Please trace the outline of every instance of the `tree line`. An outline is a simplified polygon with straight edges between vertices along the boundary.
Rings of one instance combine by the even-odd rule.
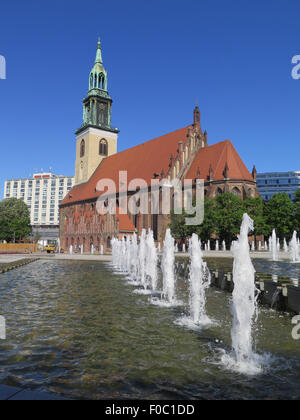
[[[30,238],[31,231],[30,218],[30,214],[27,205],[21,200],[14,198],[8,198],[0,202],[0,241],[5,241],[9,243],[19,241],[24,239],[25,240]]]
[[[227,246],[230,246],[231,242],[237,239],[237,234],[239,233],[243,215],[246,211],[254,221],[255,230],[251,233],[255,236],[263,236],[267,239],[272,233],[273,229],[276,229],[277,235],[282,243],[284,239],[290,240],[295,230],[300,232],[300,189],[294,196],[293,200],[285,193],[280,193],[276,194],[268,201],[263,201],[262,197],[254,198],[249,197],[244,200],[230,193],[226,193],[213,198],[205,198],[204,207],[204,221],[202,225],[198,226],[187,226],[185,223],[186,214],[178,215],[172,213],[170,227],[175,238],[183,242],[195,232],[205,242],[215,237],[221,241],[225,241]]]

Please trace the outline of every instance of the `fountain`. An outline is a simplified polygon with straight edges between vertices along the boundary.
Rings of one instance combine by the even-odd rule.
[[[187,245],[183,244],[182,251],[184,253],[186,253],[186,246]]]
[[[190,315],[192,319],[195,324],[206,324],[210,322],[210,321],[206,314],[206,300],[205,291],[210,285],[210,276],[207,276],[207,266],[203,261],[203,257],[198,236],[194,233],[190,241],[189,246],[191,261],[189,281],[190,283]]]
[[[268,244],[265,240],[264,246],[264,250],[267,251],[268,251]]]
[[[216,251],[219,251],[219,242],[217,239],[216,244]]]
[[[295,263],[298,262],[300,262],[299,249],[298,243],[297,240],[297,233],[298,232],[294,231],[292,239],[290,243],[290,249],[291,261]]]
[[[284,252],[287,253],[288,253],[289,249],[288,247],[286,238],[284,238]]]
[[[73,246],[71,245],[69,249],[69,252],[71,256],[73,253]]]
[[[129,272],[128,271],[127,266],[127,245],[124,235],[121,242],[121,271],[125,273]]]
[[[251,251],[254,252],[255,250],[255,243],[253,240],[251,246]]]
[[[138,273],[141,284],[144,288],[146,291],[147,287],[147,283],[146,274],[145,268],[146,270],[146,231],[144,228],[140,237],[139,251],[138,255],[139,267]]]
[[[278,261],[278,249],[276,233],[275,228],[272,233],[271,243],[272,259],[274,261]]]
[[[164,244],[163,254],[161,268],[162,266],[163,284],[163,294],[165,299],[171,304],[175,302],[175,274],[174,270],[175,260],[175,246],[173,237],[172,237],[170,229],[167,229]]]
[[[261,251],[262,251],[262,243],[260,240],[259,243],[258,250]]]
[[[132,245],[131,238],[132,237],[128,236],[126,242],[126,247],[125,245],[126,251],[126,272],[129,273],[130,273],[131,269],[131,251]]]
[[[104,249],[103,245],[101,245],[100,250],[100,255],[103,255],[104,253]]]
[[[152,290],[155,291],[157,290],[158,274],[157,270],[158,264],[158,260],[157,251],[154,240],[153,231],[149,230],[146,240],[146,255],[147,253],[145,272],[146,272],[146,276],[150,279],[151,287]]]
[[[222,361],[238,372],[250,374],[257,374],[261,372],[262,368],[258,362],[259,358],[253,351],[253,344],[252,331],[254,318],[257,313],[257,304],[256,295],[257,291],[255,283],[255,271],[250,256],[248,238],[248,233],[254,229],[253,220],[246,214],[244,214],[240,234],[238,239],[233,246],[232,250],[234,258],[233,275],[234,288],[232,305],[233,321],[232,332],[231,330],[233,353],[232,358],[227,355],[223,355]]]
[[[207,251],[210,251],[211,249],[210,239],[209,241],[208,239],[207,246]]]
[[[135,232],[132,237],[130,255],[131,261],[130,276],[132,280],[137,280],[139,271],[139,249],[137,241],[137,236]]]
[[[222,245],[222,249],[225,253],[226,249],[226,244],[224,240],[223,240]]]
[[[112,250],[112,264],[113,266],[117,266],[118,262],[118,249],[117,251],[118,245],[118,240],[117,242],[116,238],[113,238],[111,242]]]

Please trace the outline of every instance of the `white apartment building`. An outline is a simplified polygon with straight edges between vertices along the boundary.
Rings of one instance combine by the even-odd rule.
[[[292,171],[290,172],[282,172],[260,173],[257,174],[257,185],[259,192],[261,196],[264,200],[270,200],[274,194],[279,193],[287,193],[292,200],[295,193],[300,187],[300,171]]]
[[[53,239],[58,238],[59,216],[59,204],[70,190],[74,184],[74,176],[60,176],[54,174],[50,173],[35,173],[32,178],[9,180],[5,182],[4,189],[4,198],[17,198],[23,200],[27,205],[29,210],[34,233],[39,233],[43,239]]]

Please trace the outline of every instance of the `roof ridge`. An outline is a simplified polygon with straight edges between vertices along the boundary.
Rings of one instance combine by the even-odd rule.
[[[189,125],[178,129],[177,129],[171,132],[169,132],[165,134],[151,139],[147,141],[145,141],[129,148],[123,150],[105,158],[105,160],[112,158],[115,156],[119,156],[119,155],[128,151],[133,151],[131,150],[137,149],[145,145],[155,141],[158,141],[164,137],[175,134],[176,133],[182,130],[188,129],[188,128],[192,126],[193,125]]]

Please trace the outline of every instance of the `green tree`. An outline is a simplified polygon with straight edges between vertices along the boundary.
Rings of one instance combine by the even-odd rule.
[[[267,234],[269,230],[267,225],[265,216],[264,211],[264,202],[262,198],[260,197],[254,198],[248,197],[244,202],[245,210],[248,214],[254,221],[254,235],[256,236],[265,235]]]
[[[205,199],[204,206],[204,221],[202,225],[194,227],[193,231],[190,231],[190,236],[193,232],[197,233],[201,240],[207,242],[211,237],[217,230],[216,207],[216,202],[215,198],[210,198],[212,199]]]
[[[186,215],[183,210],[183,214],[180,215],[176,214],[172,211],[171,216],[171,222],[169,226],[171,230],[173,237],[182,241],[184,241],[188,236],[188,230],[185,221]]]
[[[295,194],[294,192],[294,200],[293,198],[294,203],[300,203],[300,190],[299,188]]]
[[[293,217],[292,215],[293,223],[293,230],[295,230],[298,232],[300,232],[300,189],[294,194],[293,207]]]
[[[10,198],[8,199],[4,199],[0,204],[0,240],[4,240],[8,242],[12,242],[16,239],[23,239],[27,238],[30,234],[31,230],[30,221],[30,214],[28,209],[25,203],[21,200],[14,198]]]
[[[245,211],[245,206],[243,200],[233,194],[229,193],[224,194],[220,195],[216,198],[216,212],[217,230],[216,232],[221,240],[225,240],[228,247],[232,241],[236,239],[239,232],[242,221],[243,215]]]
[[[290,238],[292,234],[293,228],[294,223],[293,218],[295,210],[292,200],[289,197],[287,193],[278,193],[273,196],[265,205],[265,215],[267,227],[266,231],[266,235],[271,235],[273,229],[276,229],[277,235],[282,242],[285,237]]]
[[[203,224],[199,225],[191,226],[186,225],[186,219],[192,216],[186,214],[183,209],[182,215],[177,215],[172,212],[171,217],[171,222],[170,227],[173,235],[176,239],[180,239],[182,241],[192,236],[193,233],[197,233],[201,240],[206,241],[210,239],[211,235],[215,233],[217,227],[216,223],[215,210],[215,199],[205,199],[204,206],[204,220]],[[195,207],[195,202],[193,204]]]

